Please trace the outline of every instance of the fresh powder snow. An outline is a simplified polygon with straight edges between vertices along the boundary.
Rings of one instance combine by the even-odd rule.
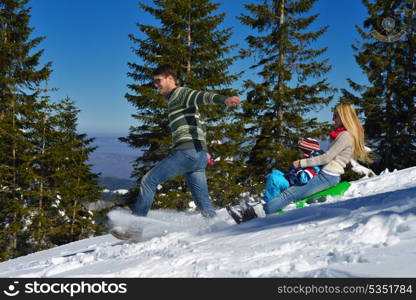
[[[144,223],[143,242],[131,243],[120,241],[108,234],[75,242],[0,263],[0,277],[55,277],[86,278],[150,277],[154,278],[169,277],[183,278],[196,277],[249,278],[292,277],[416,277],[416,167],[396,171],[386,171],[377,176],[354,181],[344,196],[332,197],[322,204],[312,204],[300,209],[294,209],[294,204],[288,207],[287,212],[253,220],[237,226],[224,209],[217,210],[218,217],[208,221],[199,215],[165,210],[150,210],[148,223]],[[123,212],[112,212],[112,222],[131,218]]]

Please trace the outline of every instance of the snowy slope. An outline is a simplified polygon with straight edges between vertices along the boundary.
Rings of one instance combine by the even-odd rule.
[[[169,211],[151,211],[150,217],[167,222],[148,226],[144,234],[145,241],[137,244],[123,243],[108,235],[91,238],[0,263],[0,277],[228,277],[416,277],[416,166],[353,182],[345,196],[334,198],[323,204],[314,204],[301,209],[293,209],[284,214],[272,216],[237,225],[230,219],[224,209],[218,210],[219,217],[212,221],[206,221],[201,216]]]

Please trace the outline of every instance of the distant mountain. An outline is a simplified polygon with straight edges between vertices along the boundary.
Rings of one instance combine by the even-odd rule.
[[[132,164],[135,159],[140,155],[141,151],[129,147],[125,144],[118,141],[119,136],[109,135],[102,135],[100,136],[90,136],[96,138],[92,145],[98,147],[90,156],[89,163],[93,164],[92,171],[96,173],[101,173],[100,177],[116,177],[122,179],[131,179],[130,176],[133,170]]]
[[[135,186],[135,182],[132,180],[119,178],[111,177],[100,177],[100,186],[112,191],[116,190],[125,189],[127,190]]]
[[[89,163],[93,164],[92,171],[101,174],[100,177],[115,177],[123,179],[130,179],[130,176],[133,170],[132,163],[136,157],[132,155],[126,155],[114,153],[91,153]]]
[[[90,136],[95,138],[93,145],[98,147],[96,151],[94,152],[99,153],[113,153],[131,155],[136,155],[138,154],[138,150],[130,147],[126,144],[119,141],[118,138],[124,136],[121,134],[119,135],[92,135]]]

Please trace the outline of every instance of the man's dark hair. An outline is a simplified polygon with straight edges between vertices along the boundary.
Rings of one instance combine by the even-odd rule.
[[[163,77],[172,76],[176,82],[177,78],[177,73],[172,66],[171,66],[167,64],[163,64],[165,65],[161,65],[153,71],[153,76],[165,76]]]

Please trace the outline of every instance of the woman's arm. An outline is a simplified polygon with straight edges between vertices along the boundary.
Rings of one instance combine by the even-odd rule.
[[[307,159],[303,159],[299,161],[300,167],[305,168],[305,167],[318,166],[325,165],[331,161],[341,152],[347,147],[352,146],[353,140],[351,135],[346,131],[344,131],[338,136],[328,150],[328,151],[321,155]]]

